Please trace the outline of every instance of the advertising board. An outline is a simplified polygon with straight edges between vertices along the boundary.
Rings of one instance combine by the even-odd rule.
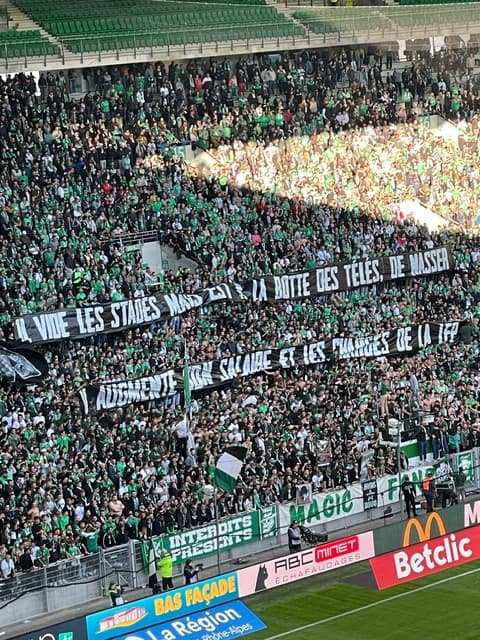
[[[447,569],[467,563],[480,558],[480,527],[476,526],[455,533],[451,533],[408,546],[402,549],[370,559],[370,563],[378,588],[384,589],[443,571]]]
[[[87,616],[86,620],[88,640],[108,640],[129,633],[157,625],[186,614],[190,615],[210,607],[226,603],[238,598],[238,592],[237,571],[201,581],[197,583],[116,607],[98,612]]]
[[[314,547],[292,554],[284,556],[242,569],[238,570],[239,597],[244,597],[260,591],[269,589],[329,571],[373,557],[374,553],[374,541],[372,532],[366,532]]]
[[[225,604],[187,617],[183,617],[152,627],[123,635],[117,640],[180,640],[186,637],[190,640],[232,640],[265,629],[266,625],[242,602],[237,601]]]
[[[78,617],[61,623],[49,625],[38,630],[26,633],[13,637],[9,637],[9,640],[87,640],[85,617]]]

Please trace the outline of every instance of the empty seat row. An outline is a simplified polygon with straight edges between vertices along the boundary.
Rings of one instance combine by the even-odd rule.
[[[94,37],[71,38],[65,37],[64,41],[67,47],[74,53],[139,48],[161,47],[215,42],[245,39],[256,39],[301,36],[305,34],[302,28],[292,23],[288,23],[281,25],[271,25],[249,29],[246,33],[239,34],[238,28],[209,29],[199,30],[167,31],[147,34],[101,35]]]
[[[49,55],[58,55],[59,49],[57,45],[53,44],[37,30],[11,31],[0,32],[0,57],[5,58],[35,57]]]

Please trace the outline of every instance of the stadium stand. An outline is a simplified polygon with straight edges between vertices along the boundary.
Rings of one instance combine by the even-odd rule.
[[[235,4],[224,4],[160,2],[146,0],[136,3],[128,1],[102,3],[101,7],[93,1],[76,3],[48,2],[41,0],[21,0],[15,4],[60,40],[74,52],[116,49],[124,49],[182,44],[202,43],[245,38],[260,38],[283,37],[304,34],[304,30],[290,19],[277,11],[274,7],[254,2]]]
[[[0,556],[11,552],[18,569],[20,552],[31,543],[36,567],[127,541],[210,522],[215,514],[204,489],[218,452],[231,443],[245,443],[250,451],[242,482],[234,496],[219,497],[221,516],[291,499],[297,482],[311,482],[319,492],[358,482],[361,453],[374,448],[371,476],[396,469],[395,450],[384,448],[379,437],[385,425],[377,397],[381,383],[388,385],[390,414],[403,419],[406,412],[418,426],[420,410],[434,415],[443,453],[479,445],[478,341],[423,353],[419,358],[340,363],[256,376],[194,399],[194,451],[187,452],[179,434],[184,413],[179,398],[82,415],[77,391],[86,383],[121,378],[131,380],[181,363],[184,338],[193,361],[232,355],[263,346],[294,345],[339,334],[354,337],[426,320],[476,320],[480,308],[477,226],[478,148],[472,143],[479,106],[478,77],[466,51],[417,56],[403,72],[366,47],[358,50],[340,49],[330,56],[320,50],[243,59],[116,67],[84,71],[91,90],[73,99],[65,74],[42,74],[38,87],[28,74],[0,80],[0,234],[2,245],[0,292],[2,338],[12,338],[12,318],[30,313],[134,299],[148,291],[189,292],[226,280],[233,282],[256,276],[448,244],[457,258],[457,272],[396,287],[379,285],[321,299],[259,307],[247,301],[235,307],[222,305],[137,329],[85,340],[68,340],[39,347],[49,360],[50,374],[41,385],[22,387],[6,384],[0,390],[2,460],[0,464]],[[249,37],[290,32],[302,28],[262,3],[217,6],[143,2],[74,3],[22,1],[17,5],[73,50],[81,48],[148,46],[176,39],[235,37],[244,26]],[[197,270],[165,273],[153,279],[139,254],[123,252],[122,235],[147,231],[196,260]],[[442,215],[448,226],[435,233],[410,219],[402,221],[391,208],[399,197],[422,196],[428,183],[428,204]],[[464,146],[456,149],[423,130],[420,119],[439,114],[455,121],[472,121]],[[224,164],[208,178],[186,165],[173,153],[180,140],[208,150]],[[330,28],[384,28],[383,12],[354,24],[340,8]],[[37,32],[9,32],[16,55],[25,56],[31,40],[46,47]],[[288,192],[284,185],[306,185],[322,195],[321,202]],[[319,28],[314,13],[301,11],[295,15],[313,30]],[[421,391],[409,391],[410,370],[415,369]],[[250,190],[234,183],[240,172]],[[459,172],[469,177],[458,185]]]

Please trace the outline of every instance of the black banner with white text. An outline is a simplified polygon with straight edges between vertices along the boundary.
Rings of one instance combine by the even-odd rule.
[[[362,483],[363,506],[364,510],[369,510],[378,507],[378,490],[376,478]]]
[[[93,306],[62,309],[50,312],[35,314],[27,314],[14,320],[15,337],[23,342],[38,343],[83,338],[118,331],[162,321],[211,304],[246,301],[269,303],[307,298],[410,277],[421,277],[454,270],[454,259],[448,246],[413,253],[406,253],[366,260],[360,260],[347,263],[337,263],[307,271],[261,277],[239,284],[224,283],[204,289],[194,294],[173,293],[161,294]]]
[[[217,387],[232,380],[269,371],[327,363],[331,361],[384,356],[412,355],[425,348],[470,341],[470,325],[466,322],[450,322],[446,323],[429,323],[407,326],[366,337],[341,337],[289,347],[265,349],[198,363],[194,363],[189,366],[190,387],[193,392]],[[183,391],[183,369],[171,369],[158,374],[133,380],[115,381],[85,386],[80,393],[85,412],[96,412],[132,404],[162,399]]]

